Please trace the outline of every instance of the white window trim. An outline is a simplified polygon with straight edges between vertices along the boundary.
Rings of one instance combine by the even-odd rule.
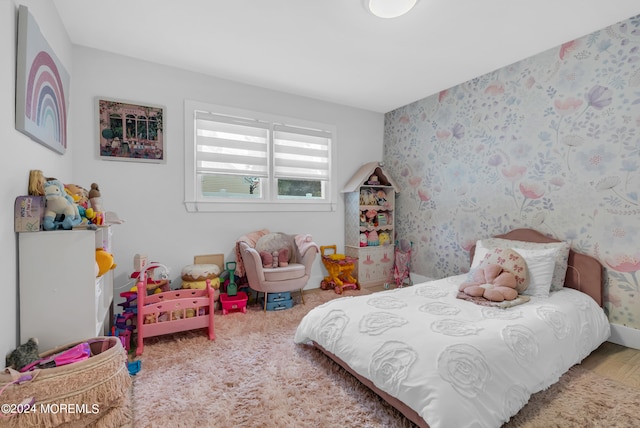
[[[336,166],[337,138],[337,131],[335,126],[298,119],[251,111],[185,99],[184,109],[185,161],[185,207],[188,212],[282,212],[286,211],[303,212],[322,212],[335,211],[337,206],[337,170]],[[202,200],[196,173],[195,154],[195,111],[208,111],[217,113],[256,118],[277,122],[283,122],[296,126],[331,130],[333,134],[330,157],[331,161],[330,181],[326,187],[327,197],[324,201],[302,200],[291,201],[259,200],[236,200],[228,201],[218,199],[214,200]]]

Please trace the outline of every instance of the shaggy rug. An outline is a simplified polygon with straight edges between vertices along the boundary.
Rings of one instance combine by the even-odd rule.
[[[299,302],[299,294],[292,309],[266,313],[256,305],[249,305],[246,313],[216,314],[215,323],[216,341],[208,341],[204,329],[146,339],[141,370],[134,378],[134,427],[340,427],[414,427],[411,422],[315,348],[293,344],[292,338],[300,319],[315,306],[340,296],[330,290],[305,293],[305,306]],[[640,425],[640,395],[636,390],[576,366],[563,376],[556,385],[533,396],[528,404],[504,427],[631,427]],[[369,291],[346,290],[344,296],[364,294]]]

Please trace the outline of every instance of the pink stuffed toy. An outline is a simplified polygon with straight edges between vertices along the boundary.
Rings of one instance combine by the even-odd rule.
[[[284,267],[288,266],[289,254],[289,248],[282,248],[278,250],[271,253],[264,251],[259,252],[262,262],[263,268],[269,268]]]
[[[479,266],[473,273],[470,280],[466,281],[460,285],[459,290],[470,296],[477,297],[483,297],[490,301],[499,302],[507,300],[514,300],[518,295],[516,278],[514,274],[508,271],[504,270],[501,265],[488,263],[488,264]]]
[[[259,253],[262,261],[263,268],[272,268],[273,266],[273,257],[271,253],[266,251],[262,251]]]

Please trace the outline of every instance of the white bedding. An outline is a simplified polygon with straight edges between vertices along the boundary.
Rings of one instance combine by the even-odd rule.
[[[359,374],[373,381],[375,385],[415,410],[432,428],[469,427],[499,427],[524,406],[531,395],[552,385],[572,366],[580,362],[609,337],[610,327],[603,310],[586,294],[566,288],[551,293],[550,297],[532,297],[529,302],[507,309],[482,306],[456,298],[458,285],[466,279],[466,275],[460,275],[407,287],[361,296],[335,299],[310,311],[301,322],[295,334],[295,343],[316,342],[344,361]]]

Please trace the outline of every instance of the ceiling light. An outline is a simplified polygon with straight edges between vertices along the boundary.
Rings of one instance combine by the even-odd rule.
[[[366,8],[374,15],[381,18],[394,18],[405,14],[413,8],[417,2],[417,0],[364,0]]]

